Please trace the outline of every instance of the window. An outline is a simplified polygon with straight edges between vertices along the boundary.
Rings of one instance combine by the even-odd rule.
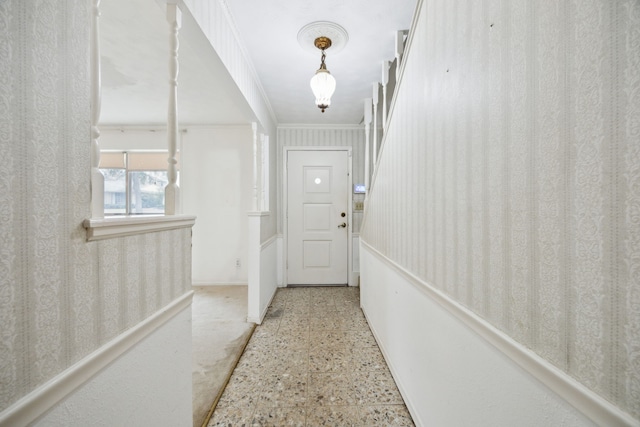
[[[104,176],[104,205],[105,215],[121,215],[160,214],[164,213],[164,189],[168,182],[167,164],[168,152],[101,152],[100,169]]]

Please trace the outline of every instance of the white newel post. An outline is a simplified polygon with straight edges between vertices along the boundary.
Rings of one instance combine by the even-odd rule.
[[[177,92],[179,64],[178,61],[178,51],[179,45],[178,34],[181,24],[181,12],[176,4],[171,3],[167,3],[167,20],[169,24],[169,94],[167,124],[168,132],[168,183],[165,189],[165,215],[175,215],[179,213],[179,188],[177,182],[177,158],[178,130]]]
[[[395,48],[396,66],[396,82],[398,81],[401,62],[402,56],[404,52],[404,37],[407,31],[401,30],[396,32],[395,44],[396,44]]]
[[[377,114],[379,98],[379,83],[375,82],[372,86],[373,94],[372,98],[373,108],[373,139],[372,148],[373,154],[372,159],[372,163],[374,170],[377,161],[378,143],[378,131]]]
[[[369,174],[370,152],[370,125],[372,117],[372,99],[367,97],[364,101],[364,113],[365,135],[365,172],[364,170],[365,178],[365,199],[368,198],[369,186]]]
[[[92,218],[104,218],[104,177],[99,169],[100,159],[100,149],[98,141],[100,134],[98,124],[100,116],[101,104],[101,73],[100,54],[99,31],[99,11],[100,0],[93,0],[93,7],[92,25],[91,42],[91,72],[92,82],[91,105],[91,169],[90,173],[91,195],[91,214]]]
[[[386,132],[387,122],[387,87],[389,79],[389,75],[390,61],[383,61],[382,66],[382,75],[383,103],[382,122],[383,128],[383,132]]]

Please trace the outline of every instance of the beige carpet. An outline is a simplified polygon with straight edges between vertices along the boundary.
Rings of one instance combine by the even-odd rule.
[[[193,336],[193,427],[200,427],[207,420],[213,405],[219,397],[244,348],[252,333],[255,324],[246,322],[247,308],[247,286],[225,286],[194,287],[192,332]]]

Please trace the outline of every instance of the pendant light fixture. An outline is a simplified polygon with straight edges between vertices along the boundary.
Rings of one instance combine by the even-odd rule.
[[[310,84],[312,90],[315,97],[315,102],[324,114],[325,109],[329,107],[331,103],[331,99],[336,87],[336,80],[326,68],[325,59],[326,57],[325,50],[331,47],[332,43],[331,39],[324,36],[319,36],[314,41],[314,46],[322,51],[320,68],[319,68],[311,79]]]
[[[336,87],[336,81],[327,68],[325,63],[326,53],[325,51],[331,47],[331,54],[334,55],[340,52],[344,48],[348,41],[348,35],[345,29],[336,23],[325,21],[316,21],[308,24],[301,28],[297,37],[299,45],[306,51],[316,56],[319,48],[321,52],[321,62],[319,68],[311,79],[310,84],[312,90],[315,97],[315,102],[318,107],[323,113],[331,105],[331,99]]]

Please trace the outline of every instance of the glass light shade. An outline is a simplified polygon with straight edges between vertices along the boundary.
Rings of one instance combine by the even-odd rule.
[[[329,71],[324,68],[320,68],[311,79],[310,85],[316,99],[316,105],[323,111],[328,108],[331,102],[331,97],[336,89],[336,81]]]

